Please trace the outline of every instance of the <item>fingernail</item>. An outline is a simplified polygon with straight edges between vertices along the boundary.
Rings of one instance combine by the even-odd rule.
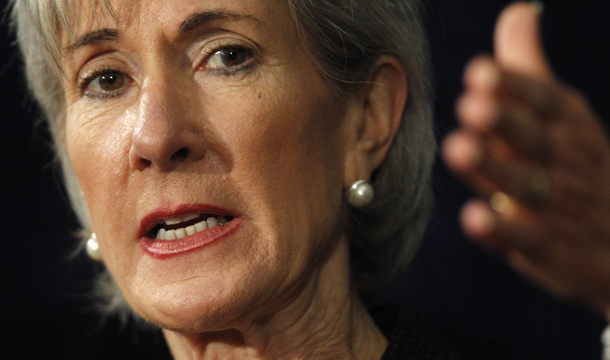
[[[544,4],[540,1],[531,1],[529,4],[533,9],[539,13],[542,13],[544,10]]]

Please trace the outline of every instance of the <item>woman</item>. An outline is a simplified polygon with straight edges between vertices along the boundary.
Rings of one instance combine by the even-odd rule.
[[[43,105],[48,114],[56,116],[55,133],[68,177],[73,166],[89,209],[92,230],[97,234],[99,254],[90,246],[91,253],[103,259],[131,306],[145,318],[166,328],[165,334],[176,358],[201,350],[227,357],[229,352],[241,358],[251,354],[273,357],[284,355],[281,351],[317,356],[315,350],[331,352],[333,359],[352,353],[358,358],[380,358],[387,343],[361,304],[349,277],[350,249],[355,281],[361,293],[374,289],[371,284],[392,275],[407,259],[394,260],[390,268],[377,269],[372,257],[362,256],[372,245],[353,241],[372,225],[356,230],[358,218],[393,221],[352,210],[348,221],[343,192],[359,179],[368,179],[381,166],[400,122],[409,85],[408,115],[426,91],[415,75],[414,66],[387,48],[373,56],[376,72],[362,70],[352,81],[373,81],[359,86],[344,82],[330,86],[320,72],[332,79],[338,77],[311,59],[336,60],[337,55],[302,46],[311,34],[294,31],[289,7],[274,3],[233,2],[225,8],[193,9],[190,3],[169,8],[157,3],[141,8],[135,4],[101,8],[95,17],[91,9],[76,9],[64,19],[61,46],[50,41],[50,49],[65,51],[56,58],[66,77],[59,90],[53,83],[34,83],[34,92],[61,91],[68,106],[49,102]],[[227,224],[201,231],[202,235],[184,241],[168,239],[168,232],[185,229],[209,216]],[[425,217],[427,202],[424,195],[411,196],[422,204],[411,209],[414,218]],[[382,191],[396,191],[396,187],[376,186],[378,202],[390,197]],[[425,138],[412,130],[404,134]],[[75,190],[75,204],[83,203]],[[214,331],[204,337],[193,334]],[[216,40],[219,47],[206,47]],[[425,184],[428,171],[419,180]],[[396,238],[395,229],[386,238]],[[416,191],[426,194],[425,186]]]
[[[353,29],[372,13],[388,14],[382,4],[365,2],[349,11],[337,12],[337,7],[269,0],[253,1],[114,2],[110,3],[16,2],[14,10],[30,83],[48,117],[75,207],[85,228],[92,230],[88,253],[103,262],[120,290],[110,303],[125,306],[117,297],[123,296],[132,309],[147,320],[162,327],[174,358],[381,358],[389,343],[360,301],[360,296],[376,289],[407,263],[422,236],[430,200],[428,183],[433,149],[423,39],[413,4],[396,3],[394,24],[376,22],[377,28],[363,29],[348,43],[346,34],[327,31],[334,25],[350,23]],[[401,138],[400,149],[385,159],[395,136]],[[371,186],[361,182],[372,178],[375,171],[376,196],[371,204]],[[412,25],[409,32],[390,40],[404,22]],[[394,213],[375,214],[377,208],[390,206]],[[377,170],[383,162],[403,165]],[[408,73],[410,102],[405,113]],[[349,201],[344,193],[356,184]],[[408,119],[399,131],[403,112]],[[391,196],[399,190],[405,197]],[[327,44],[313,41],[322,37]]]

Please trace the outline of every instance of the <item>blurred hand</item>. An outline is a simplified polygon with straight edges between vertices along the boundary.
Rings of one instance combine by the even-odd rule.
[[[461,127],[448,136],[443,145],[443,155],[448,166],[481,195],[465,205],[460,215],[465,233],[479,244],[502,255],[516,270],[553,293],[583,302],[598,309],[610,319],[610,145],[600,122],[582,95],[556,79],[545,57],[539,36],[540,8],[525,2],[517,2],[505,9],[499,18],[496,29],[494,57],[480,57],[471,61],[464,74],[465,90],[456,107]]]

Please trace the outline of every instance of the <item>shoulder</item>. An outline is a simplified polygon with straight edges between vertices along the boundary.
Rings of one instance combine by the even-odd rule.
[[[433,328],[421,315],[407,306],[394,305],[381,307],[371,309],[370,312],[376,323],[388,340],[389,344],[381,360],[417,360],[421,359],[432,360],[459,360],[461,359],[454,350]]]

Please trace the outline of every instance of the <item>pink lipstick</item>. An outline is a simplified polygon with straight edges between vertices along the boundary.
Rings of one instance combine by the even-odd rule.
[[[158,259],[162,259],[187,253],[224,238],[236,230],[243,221],[230,211],[207,205],[184,205],[171,210],[160,209],[148,215],[142,219],[139,230],[140,244],[144,251],[151,256]]]

